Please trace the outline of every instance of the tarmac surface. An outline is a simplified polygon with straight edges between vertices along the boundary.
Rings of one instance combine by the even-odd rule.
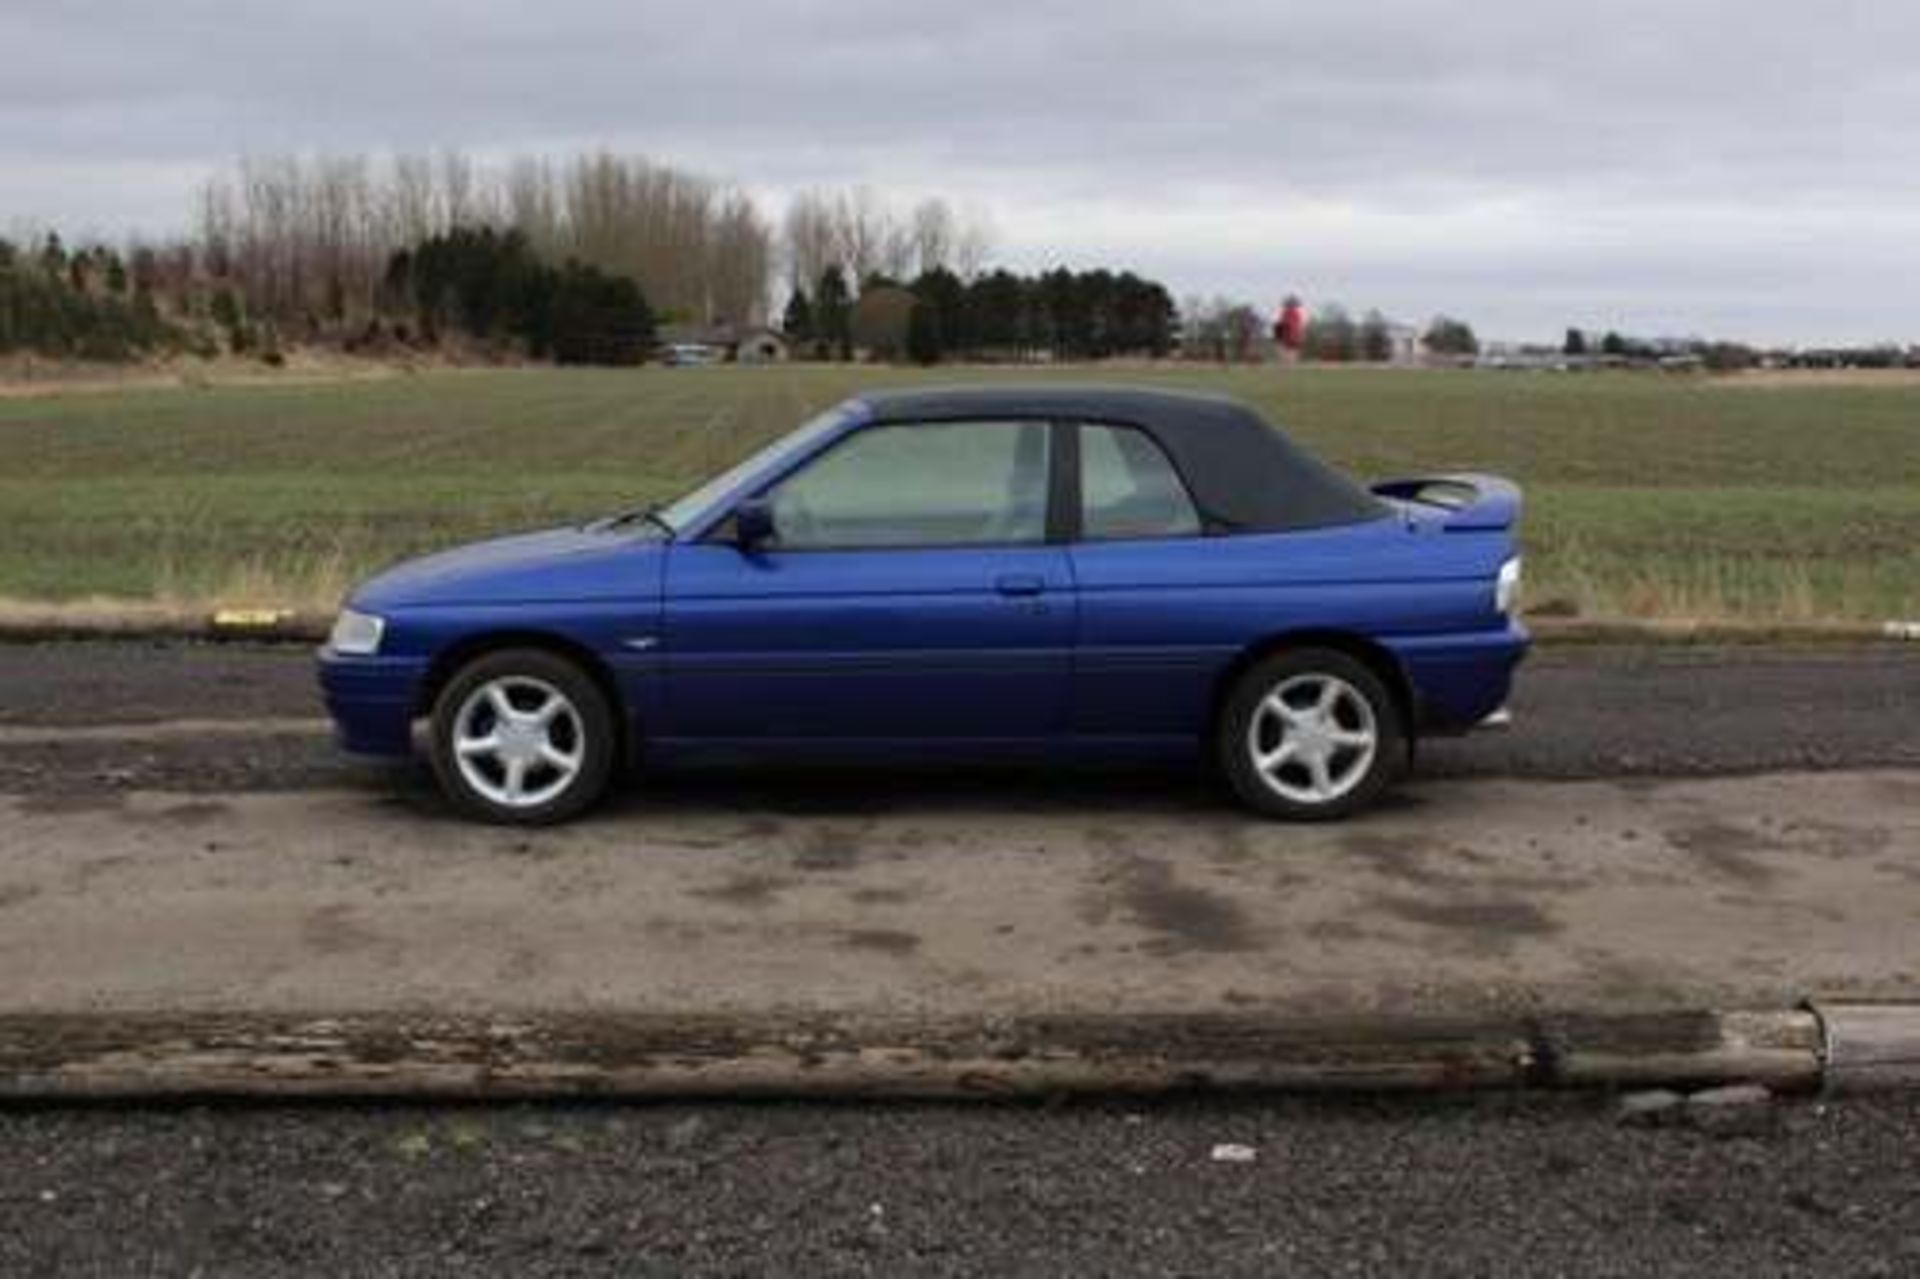
[[[1420,776],[1572,779],[1733,774],[1784,770],[1920,766],[1920,646],[1890,645],[1859,649],[1560,648],[1538,651],[1521,671],[1515,692],[1515,731],[1428,743],[1420,760]],[[311,654],[304,648],[171,643],[0,644],[0,792],[114,789],[225,791],[379,786],[420,787],[420,774],[376,768],[340,755],[329,738],[313,679]],[[976,791],[1022,805],[1088,807],[1146,787],[1187,805],[1224,802],[1198,771],[1144,778],[1126,773],[1056,774],[986,769],[873,778],[870,773],[736,774],[671,783],[737,806],[863,803],[872,807],[929,794],[947,800]]]
[[[483,826],[449,818],[431,796],[363,788],[228,794],[102,790],[0,796],[0,1012],[124,1009],[336,1013],[400,1010],[775,1014],[790,1009],[864,1016],[1251,1012],[1365,1016],[1792,1007],[1804,998],[1892,998],[1920,991],[1920,770],[1887,769],[1654,781],[1419,780],[1356,821],[1305,827],[1260,821],[1229,806],[1144,785],[1073,805],[1070,795],[1010,799],[986,787],[814,795],[814,807],[742,803],[718,786],[633,794],[586,820],[538,832]]]

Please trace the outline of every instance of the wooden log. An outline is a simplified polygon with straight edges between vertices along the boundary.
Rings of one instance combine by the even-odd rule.
[[[45,1099],[219,1096],[395,1097],[469,1099],[574,1096],[813,1096],[990,1097],[1078,1092],[1153,1093],[1200,1089],[1383,1090],[1760,1082],[1779,1087],[1811,1086],[1819,1079],[1820,1031],[1811,1013],[1686,1013],[1628,1017],[1299,1018],[1246,1014],[973,1018],[623,1014],[461,1016],[378,1014],[324,1017],[241,1013],[37,1014],[0,1014],[0,1097]]]
[[[1920,1087],[1920,1003],[1815,1003],[1813,1009],[1821,1024],[1824,1036],[1826,1088],[1844,1093]]]
[[[1821,1082],[1822,1040],[1818,1019],[1808,1010],[1784,1011],[1697,1011],[1592,1017],[1568,1016],[1543,1018],[1540,1032],[1545,1052],[1553,1058],[1551,1073],[1559,1086],[1644,1087],[1658,1085],[1701,1087],[1733,1082],[1760,1083],[1776,1090],[1811,1089]]]

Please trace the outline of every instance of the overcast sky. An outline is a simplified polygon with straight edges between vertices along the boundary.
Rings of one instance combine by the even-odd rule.
[[[1167,0],[1154,4],[1034,0],[679,0],[0,0],[0,226],[45,223],[112,234],[183,226],[198,182],[243,152],[465,149],[481,156],[604,148],[640,152],[743,183],[776,208],[790,190],[864,182],[906,198],[934,192],[990,212],[1003,263],[1135,266],[1185,293],[1226,293],[1271,306],[1288,290],[1414,320],[1451,310],[1493,337],[1554,338],[1566,324],[1767,340],[1920,340],[1920,4],[1912,0],[1450,0]]]

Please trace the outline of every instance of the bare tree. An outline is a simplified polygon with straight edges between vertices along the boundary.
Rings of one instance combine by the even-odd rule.
[[[920,201],[913,210],[912,219],[914,269],[919,273],[950,267],[955,245],[955,221],[951,208],[944,199],[936,197]]]
[[[829,197],[819,191],[804,191],[793,197],[787,208],[783,225],[783,247],[790,286],[811,290],[816,289],[825,270],[839,262],[833,209]]]
[[[976,207],[969,209],[960,219],[954,246],[954,268],[963,279],[972,280],[978,277],[984,269],[993,249],[995,236],[990,216],[984,208]]]

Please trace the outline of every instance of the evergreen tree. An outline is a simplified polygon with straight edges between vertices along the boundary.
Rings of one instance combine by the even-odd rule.
[[[553,354],[559,364],[631,365],[641,363],[653,346],[654,318],[636,281],[629,277],[612,275],[572,260],[553,280],[552,327]]]
[[[782,329],[789,341],[795,344],[810,343],[814,337],[814,316],[811,302],[804,288],[795,285],[783,314]]]
[[[1585,335],[1582,330],[1570,326],[1566,331],[1562,353],[1569,356],[1583,356],[1587,354],[1587,343]]]
[[[843,270],[836,263],[823,271],[816,290],[814,312],[816,351],[820,358],[852,359],[851,317],[852,303]]]
[[[1429,351],[1439,354],[1458,356],[1470,356],[1478,354],[1479,348],[1478,340],[1471,326],[1465,322],[1446,315],[1440,315],[1433,319],[1423,339],[1425,345]]]
[[[950,351],[969,349],[973,342],[968,305],[968,288],[958,275],[944,267],[934,267],[922,273],[914,282],[911,290],[916,300],[916,309],[926,309],[930,314],[920,322],[925,330],[921,339],[932,343],[932,359],[923,359],[921,352],[912,350],[913,340],[910,329],[908,342],[910,354],[921,363],[933,363]]]
[[[968,289],[967,308],[971,317],[973,341],[983,350],[1004,354],[1023,354],[1031,340],[1028,322],[1029,287],[1026,281],[1001,268],[976,279]]]
[[[1393,353],[1391,329],[1384,315],[1377,310],[1370,310],[1363,319],[1358,336],[1359,357],[1368,362],[1382,363],[1390,361]]]
[[[40,255],[40,260],[43,272],[51,278],[58,279],[64,277],[67,265],[67,253],[57,233],[49,232],[43,245]]]
[[[912,314],[917,305],[914,294],[898,286],[882,286],[866,290],[852,309],[851,334],[853,346],[864,350],[874,360],[891,361],[898,360],[907,353]]]
[[[1358,330],[1347,311],[1336,302],[1326,305],[1308,324],[1303,345],[1305,353],[1311,359],[1329,362],[1350,362],[1358,355]]]
[[[558,270],[538,260],[523,233],[480,228],[454,228],[390,257],[384,287],[389,298],[412,306],[423,340],[433,344],[449,331],[484,341],[518,342],[533,358],[551,358],[560,363],[628,365],[643,361],[653,343],[656,322],[637,281],[572,260]]]
[[[939,306],[924,296],[914,302],[910,313],[906,345],[909,357],[917,364],[929,366],[939,363],[945,352]]]

